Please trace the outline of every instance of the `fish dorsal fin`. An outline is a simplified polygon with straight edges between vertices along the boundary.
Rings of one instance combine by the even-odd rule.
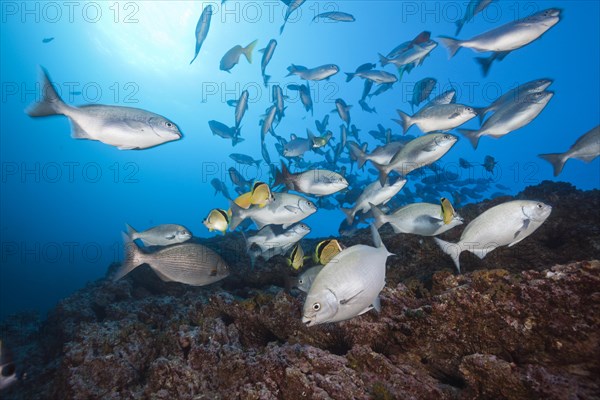
[[[297,137],[296,135],[292,133],[290,136],[290,140],[294,140],[298,138]]]

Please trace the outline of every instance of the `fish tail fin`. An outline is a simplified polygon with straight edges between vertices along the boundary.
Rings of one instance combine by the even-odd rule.
[[[468,139],[472,145],[474,149],[477,149],[478,143],[481,136],[481,132],[480,130],[458,129],[457,129],[459,133],[460,133]]]
[[[564,166],[568,158],[565,157],[564,153],[551,153],[549,154],[539,154],[538,156],[544,160],[548,161],[552,165],[555,178],[561,173]]]
[[[255,47],[258,42],[258,38],[257,40],[255,40],[246,46],[243,50],[243,52],[246,58],[249,63],[252,63],[252,53]]]
[[[287,187],[288,185],[289,180],[290,176],[290,173],[287,167],[283,161],[281,161],[281,170],[277,169],[276,170],[276,174],[275,179],[274,186],[283,185]]]
[[[388,64],[390,63],[389,59],[385,56],[379,53],[378,54],[381,66],[383,67]]]
[[[279,30],[280,35],[281,35],[285,27],[286,21],[284,21],[284,22],[280,28],[280,32]]]
[[[243,142],[245,139],[239,136],[236,136],[232,138],[232,146],[235,146],[239,143]]]
[[[363,167],[367,160],[367,155],[363,149],[357,146],[355,148],[355,152],[354,154],[357,160],[357,165],[359,169]]]
[[[457,53],[460,49],[462,44],[462,41],[452,38],[445,36],[440,36],[439,38],[442,43],[446,46],[449,53],[449,59],[450,59],[457,54]]]
[[[374,219],[374,226],[378,229],[382,227],[387,222],[386,218],[386,214],[382,211],[375,205],[371,203],[369,203]]]
[[[271,77],[270,75],[265,75],[267,74],[263,75],[263,79],[265,87],[268,87],[268,83]]]
[[[294,73],[298,71],[297,67],[293,64],[291,64],[287,69],[288,73],[289,74],[285,76],[287,77],[293,75]]]
[[[345,214],[346,219],[348,223],[348,224],[352,224],[354,217],[353,209],[340,207],[341,211]]]
[[[488,111],[488,107],[472,107],[477,114],[479,118],[479,122],[482,123]]]
[[[42,67],[40,67],[42,78],[42,99],[25,110],[27,114],[32,117],[39,117],[63,114],[63,110],[66,105],[65,104],[57,93],[51,82],[47,71]]]
[[[353,73],[345,73],[346,75],[346,82],[349,82],[354,78],[355,74]]]
[[[464,24],[464,21],[461,19],[455,22],[457,29],[455,35],[456,36],[458,36],[460,32],[461,31]]]
[[[388,176],[391,171],[391,170],[388,165],[384,165],[376,163],[372,161],[372,162],[379,172],[379,180],[382,187],[384,186],[387,180]]]
[[[477,57],[475,58],[476,62],[481,66],[483,76],[486,77],[488,74],[494,59],[493,55],[492,57]]]
[[[401,125],[403,130],[403,135],[404,133],[405,135],[408,130],[414,123],[411,116],[399,110],[396,110],[400,118],[400,120],[398,120],[394,119],[394,121]]]
[[[138,232],[132,227],[128,224],[126,223],[125,225],[126,229],[126,233],[129,238],[131,238],[131,240],[136,240],[139,236],[138,237]]]
[[[129,273],[140,265],[144,263],[142,258],[143,254],[139,248],[134,242],[132,238],[126,233],[122,233],[124,244],[124,258],[118,270],[114,274],[112,278],[113,281],[117,281]]]
[[[443,252],[451,257],[457,269],[458,273],[460,273],[460,264],[459,259],[461,251],[459,245],[454,243],[447,242],[440,239],[434,237],[433,239]]]
[[[230,219],[229,228],[230,231],[234,231],[238,227],[241,222],[246,219],[246,210],[239,206],[235,202],[231,201],[230,204],[231,215]]]

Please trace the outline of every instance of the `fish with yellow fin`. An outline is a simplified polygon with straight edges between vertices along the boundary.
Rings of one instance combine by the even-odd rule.
[[[452,221],[456,214],[456,212],[453,207],[450,201],[446,198],[442,197],[440,200],[441,204],[441,217],[445,225],[449,224]]]
[[[288,265],[292,267],[294,270],[298,270],[303,267],[305,258],[304,251],[302,247],[299,243],[297,243],[292,250],[287,260]]]
[[[337,239],[328,239],[321,242],[317,244],[313,257],[314,262],[319,264],[324,265],[328,264],[334,257],[342,251],[344,247],[339,243]]]
[[[251,205],[257,205],[261,208],[272,202],[274,198],[272,193],[268,185],[263,182],[258,181],[254,183],[251,191],[243,194],[235,199],[234,202],[240,207],[244,209],[248,209]]]
[[[203,223],[209,230],[211,232],[215,230],[220,232],[224,235],[228,228],[230,219],[230,214],[226,211],[221,209],[215,208],[209,212],[208,216],[203,220]]]

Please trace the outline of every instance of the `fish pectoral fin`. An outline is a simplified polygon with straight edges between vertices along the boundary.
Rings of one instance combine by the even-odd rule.
[[[452,114],[447,118],[449,119],[453,119],[459,117],[461,114],[457,112],[456,112]]]
[[[121,145],[116,147],[120,150],[134,150],[139,149],[139,147],[128,145]]]
[[[514,241],[507,246],[511,247],[516,244],[523,240],[526,236],[520,237],[518,237],[526,231],[530,223],[530,219],[525,219],[523,222],[523,226],[518,230],[515,232],[514,237]]]
[[[345,299],[340,300],[340,302],[338,302],[342,305],[345,305],[349,303],[364,291],[362,290],[360,290],[360,291],[353,295]]]
[[[75,120],[71,119],[70,120],[72,126],[71,137],[75,139],[91,139],[91,137]]]
[[[288,205],[288,206],[283,207],[290,212],[297,214],[300,210],[300,208],[299,207],[291,206]]]
[[[164,237],[168,240],[173,240],[175,238],[175,234],[171,234]]]
[[[430,152],[435,151],[436,147],[437,149],[437,144],[434,142],[431,143],[423,148],[422,151],[426,152]]]
[[[379,314],[381,311],[381,307],[380,298],[381,297],[377,296],[372,304],[373,309],[375,309]]]

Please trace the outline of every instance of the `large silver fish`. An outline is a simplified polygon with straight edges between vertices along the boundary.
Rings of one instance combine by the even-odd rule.
[[[516,200],[500,204],[485,211],[468,224],[462,234],[458,243],[451,243],[435,238],[434,239],[443,251],[451,257],[459,273],[460,269],[459,255],[464,251],[469,251],[482,259],[491,251],[502,246],[512,246],[518,243],[530,235],[542,225],[550,215],[552,207],[540,202],[524,200]]]
[[[343,321],[356,317],[374,308],[380,310],[379,294],[385,285],[386,261],[391,254],[384,246],[376,229],[371,227],[375,247],[363,245],[357,245],[344,249],[331,260],[317,275],[309,290],[304,304],[302,322],[309,326],[313,326],[324,323]]]
[[[287,68],[288,72],[287,76],[296,75],[301,78],[307,80],[314,81],[318,81],[328,79],[339,72],[339,66],[332,64],[328,64],[309,69],[306,67],[292,64],[291,66]]]
[[[536,13],[528,17],[511,22],[467,40],[459,40],[448,37],[439,37],[443,44],[448,48],[449,58],[452,58],[462,47],[471,49],[477,52],[492,52],[497,53],[489,58],[479,58],[477,61],[481,64],[484,75],[487,75],[492,62],[496,59],[502,59],[509,53],[530,43],[542,36],[548,30],[559,22],[561,9],[550,8]]]
[[[348,183],[344,177],[337,173],[329,170],[319,169],[310,170],[299,173],[290,173],[283,161],[281,164],[282,171],[277,176],[275,180],[275,185],[284,184],[288,189],[311,195],[322,196],[333,194],[348,187]]]
[[[402,207],[394,212],[387,215],[383,213],[380,209],[372,205],[373,216],[375,220],[374,224],[378,229],[388,222],[392,227],[395,233],[402,233],[415,234],[423,236],[435,236],[445,232],[454,227],[463,224],[463,219],[456,213],[447,225],[444,221],[441,212],[441,208],[439,204],[421,203],[414,203]]]
[[[183,243],[165,247],[155,252],[149,253],[142,251],[127,235],[123,234],[125,245],[124,259],[121,266],[113,277],[115,281],[123,277],[142,264],[148,264],[157,275],[165,282],[177,282],[195,286],[204,286],[220,280],[229,275],[229,267],[217,253],[208,247],[194,243]]]
[[[87,105],[79,107],[70,106],[64,103],[51,83],[46,70],[42,68],[42,100],[29,107],[26,111],[30,117],[40,117],[56,115],[63,115],[69,118],[72,126],[71,136],[76,139],[96,140],[106,144],[112,145],[122,150],[127,149],[144,149],[156,146],[171,141],[180,139],[182,135],[176,124],[162,116],[145,110],[128,107],[100,105]]]
[[[189,229],[181,225],[171,224],[162,224],[144,231],[139,232],[134,229],[130,225],[126,224],[127,235],[133,240],[140,239],[145,246],[163,246],[181,243],[186,241],[192,238],[192,234]]]
[[[393,58],[389,58],[379,53],[381,67],[390,64],[394,64],[398,69],[410,65],[416,65],[422,62],[429,53],[437,47],[437,42],[430,40],[420,44],[414,44],[404,52]]]
[[[390,200],[403,188],[406,183],[406,179],[398,179],[392,184],[386,181],[386,184],[382,186],[380,182],[377,180],[367,186],[359,196],[354,206],[351,209],[343,208],[340,209],[346,214],[346,219],[349,225],[352,223],[357,212],[367,213],[370,209],[371,205],[376,205],[385,204]]]
[[[399,110],[397,112],[400,118],[399,120],[394,119],[403,129],[404,135],[412,125],[417,125],[422,132],[427,133],[435,131],[447,131],[455,128],[465,123],[474,118],[477,114],[474,108],[460,104],[438,104],[433,106],[425,107],[420,110],[415,114],[411,116]]]
[[[193,58],[190,63],[191,65],[197,57],[204,41],[206,38],[210,27],[210,23],[213,11],[212,5],[207,5],[204,9],[198,21],[195,32],[196,45],[195,46],[195,54]]]
[[[282,225],[284,229],[306,218],[316,212],[317,208],[312,202],[301,196],[287,193],[272,193],[273,197],[273,201],[263,207],[252,206],[248,209],[244,209],[231,202],[231,218],[229,227],[232,232],[240,223],[247,218],[251,219],[260,230],[266,225]]]
[[[476,150],[479,140],[483,136],[490,136],[495,138],[499,138],[528,124],[540,114],[553,96],[553,92],[546,91],[531,93],[524,98],[505,104],[484,122],[483,126],[478,130],[460,129],[457,130],[467,138]]]
[[[522,101],[528,94],[532,93],[543,92],[553,83],[552,79],[543,78],[531,81],[518,86],[508,91],[496,99],[493,103],[486,107],[476,108],[476,110],[480,118],[480,121],[483,121],[484,117],[487,113],[496,111],[506,104]]]
[[[554,176],[558,176],[561,172],[566,162],[572,158],[581,160],[585,162],[590,162],[600,155],[600,126],[597,126],[577,139],[575,143],[566,152],[562,153],[540,154],[539,157],[549,162],[553,166]]]
[[[407,143],[392,159],[389,164],[385,165],[374,163],[379,172],[379,179],[382,186],[387,179],[388,175],[391,171],[397,171],[400,175],[405,176],[409,173],[417,169],[435,162],[448,152],[456,142],[459,139],[454,135],[438,133],[433,133],[418,137]]]
[[[266,74],[266,68],[272,58],[278,43],[275,39],[271,39],[265,48],[258,51],[262,53],[261,66],[261,72],[263,77],[263,81],[266,88],[268,86],[268,82],[271,76]]]

